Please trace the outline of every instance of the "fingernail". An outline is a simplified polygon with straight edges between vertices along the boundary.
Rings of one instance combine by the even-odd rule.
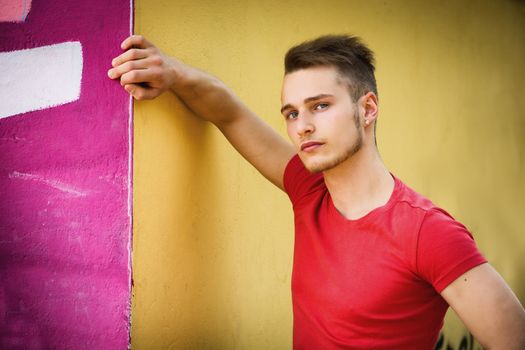
[[[111,68],[109,71],[108,69],[107,75],[111,78],[113,78],[113,72]]]

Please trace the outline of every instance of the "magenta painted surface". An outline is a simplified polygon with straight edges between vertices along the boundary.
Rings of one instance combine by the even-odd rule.
[[[0,24],[0,51],[10,51],[69,41],[81,41],[84,61],[80,99],[66,105],[0,119],[0,349],[128,349],[131,292],[130,256],[131,234],[129,193],[130,139],[129,98],[117,83],[107,78],[106,72],[113,57],[119,53],[119,43],[130,34],[130,2],[121,0],[106,1],[34,0],[25,22]]]

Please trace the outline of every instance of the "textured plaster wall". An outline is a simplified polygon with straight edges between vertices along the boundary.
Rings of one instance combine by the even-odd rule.
[[[525,74],[525,5],[519,1],[346,1],[136,1],[136,31],[150,38],[169,54],[218,75],[229,84],[248,105],[284,135],[284,124],[279,113],[283,54],[292,44],[325,33],[357,33],[376,51],[380,100],[379,149],[392,172],[456,216],[471,229],[480,248],[525,303],[525,218],[522,213],[525,206],[525,145],[524,100],[521,93]],[[292,215],[286,196],[267,182],[241,158],[213,127],[192,118],[176,98],[167,94],[156,101],[136,103],[135,155],[134,278],[132,341],[133,349],[286,349],[291,347],[291,315],[290,280],[293,238]],[[448,317],[441,346],[458,348],[466,332],[453,316]]]
[[[41,55],[41,47],[71,42],[76,49],[81,47],[82,67],[78,94],[74,92],[70,100],[58,102],[43,100],[34,111],[21,110],[4,114],[0,120],[0,349],[127,349],[129,340],[131,278],[130,263],[131,229],[130,183],[131,145],[130,100],[117,83],[108,79],[106,73],[112,58],[119,53],[119,44],[130,32],[130,1],[94,1],[36,0],[23,2],[32,5],[25,18],[0,18],[0,61],[4,68],[9,62],[11,68],[0,76],[0,86],[13,94],[0,96],[2,109],[8,104],[20,106],[34,101],[32,84],[42,84],[41,92],[54,97],[73,88],[59,83],[65,68],[78,63],[78,56],[55,54],[48,51]],[[9,60],[8,53],[35,48],[22,54],[26,59],[22,65],[20,56],[15,60]],[[13,86],[24,80],[28,90],[13,90]],[[1,1],[0,13],[17,1]],[[43,60],[50,61],[37,69],[31,64],[39,64]]]

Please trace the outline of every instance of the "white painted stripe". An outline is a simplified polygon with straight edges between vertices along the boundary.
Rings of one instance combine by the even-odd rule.
[[[80,42],[66,42],[58,44],[23,50],[7,52],[0,52],[0,119],[27,112],[49,108],[78,100],[80,93],[83,61],[82,54],[82,47]]]

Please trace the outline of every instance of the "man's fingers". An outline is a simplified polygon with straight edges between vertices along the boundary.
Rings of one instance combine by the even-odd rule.
[[[137,100],[152,99],[158,96],[161,92],[156,89],[146,87],[136,84],[126,84],[125,86],[124,84],[124,89]]]
[[[112,79],[116,79],[120,77],[124,74],[132,70],[137,69],[144,69],[148,67],[147,52],[148,51],[144,50],[133,49],[124,53],[116,58],[112,61],[113,68],[108,71],[108,76]]]
[[[152,71],[149,69],[134,69],[132,70],[127,72],[121,75],[120,81],[122,86],[124,86],[128,84],[135,84],[146,83],[152,81],[154,78]]]
[[[128,61],[137,60],[139,60],[147,57],[149,52],[145,49],[131,49],[127,51],[118,56],[112,60],[112,67],[116,67]]]
[[[154,46],[142,36],[140,35],[132,35],[124,40],[121,45],[122,50],[128,50],[132,48],[138,48],[145,49],[149,47]]]
[[[112,79],[116,79],[129,72],[133,70],[145,69],[148,67],[147,64],[146,59],[142,59],[140,60],[136,60],[128,61],[109,70],[108,72],[108,76]]]

